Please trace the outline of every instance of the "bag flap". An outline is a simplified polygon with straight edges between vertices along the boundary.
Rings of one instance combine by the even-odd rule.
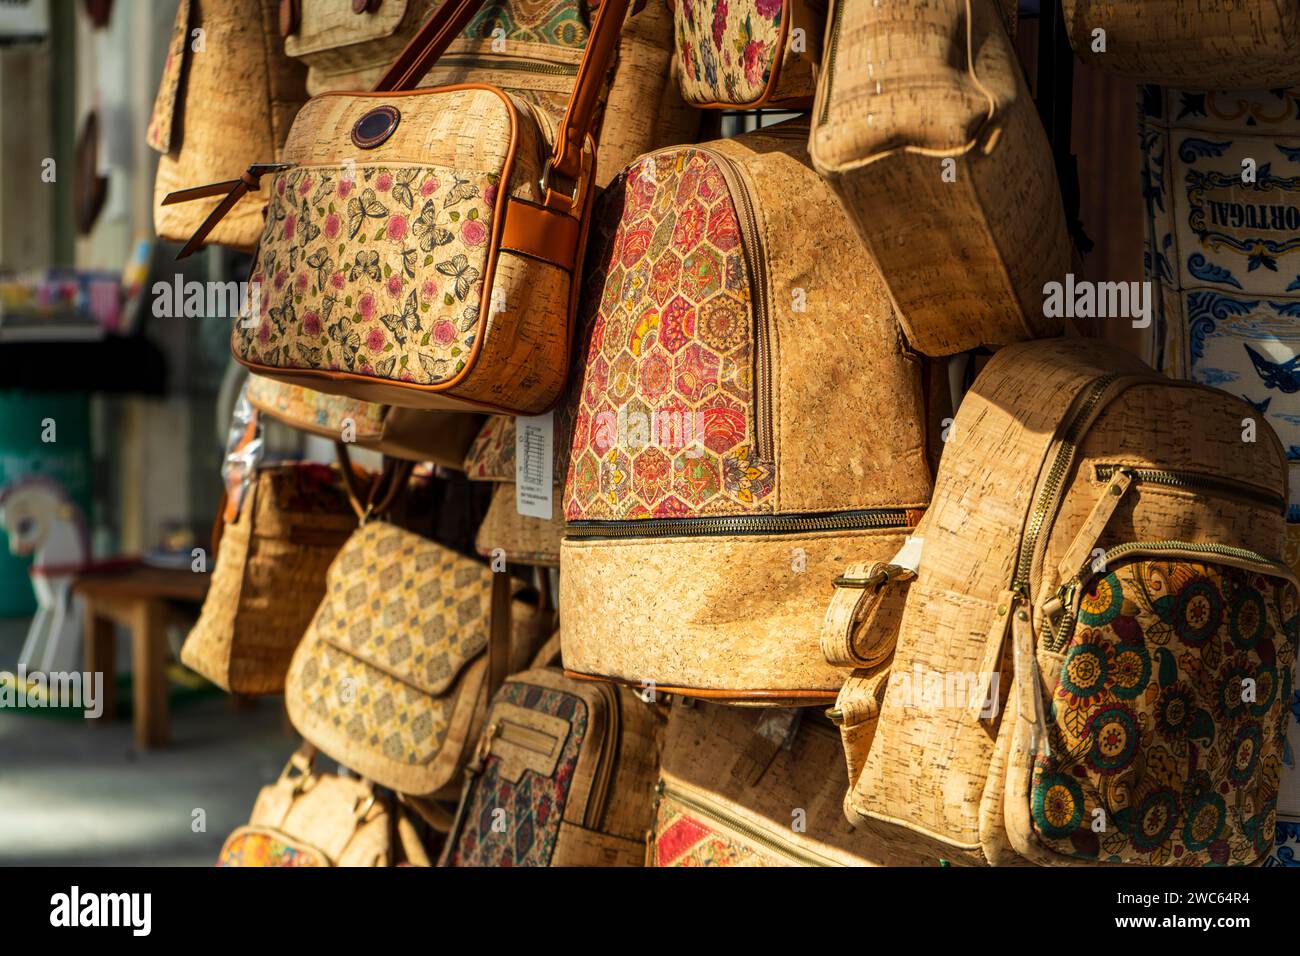
[[[304,387],[281,382],[259,375],[249,375],[246,394],[251,404],[260,411],[295,428],[334,439],[341,439],[346,422],[350,421],[358,444],[379,439],[383,431],[387,406],[366,402],[346,396],[323,393]]]
[[[464,471],[471,480],[514,481],[516,476],[515,451],[516,424],[513,417],[494,415],[487,419],[466,456],[464,462]]]
[[[189,36],[191,5],[191,0],[181,0],[159,86],[146,134],[146,141],[153,148],[165,154],[172,150],[176,111]]]
[[[327,575],[327,593],[313,625],[318,637],[366,664],[431,696],[443,696],[464,667],[486,649],[488,641],[492,571],[486,566],[384,521],[373,521],[359,529],[340,550]]]
[[[407,14],[409,0],[383,0],[372,12],[353,13],[351,0],[311,0],[301,4],[300,20],[296,32],[285,38],[285,52],[292,57],[301,57],[342,47],[353,47],[392,36],[401,26]]]

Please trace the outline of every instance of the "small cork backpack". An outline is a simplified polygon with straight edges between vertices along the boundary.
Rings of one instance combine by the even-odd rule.
[[[845,741],[850,781],[845,813],[870,830],[923,843],[953,861],[1044,864],[1239,865],[1261,862],[1272,845],[1292,692],[1300,602],[1294,572],[1283,563],[1287,462],[1280,443],[1241,399],[1195,383],[1170,381],[1104,343],[1080,339],[1021,344],[997,352],[961,403],[939,471],[934,498],[902,561],[853,569],[842,578],[826,618],[825,646],[896,646],[853,669],[833,712]]]

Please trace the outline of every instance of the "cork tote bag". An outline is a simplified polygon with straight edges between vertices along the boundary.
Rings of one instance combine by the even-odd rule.
[[[232,515],[225,520],[209,590],[198,620],[182,647],[181,662],[229,692],[250,695],[281,694],[290,659],[324,595],[325,571],[358,523],[338,472],[323,465],[287,465],[262,468]]]
[[[386,797],[380,795],[368,781],[317,771],[314,766],[315,749],[306,744],[291,756],[277,782],[261,789],[247,825],[239,826],[227,839],[218,857],[218,867],[373,867],[399,865],[430,865],[428,856],[409,818]]]
[[[277,160],[294,116],[306,98],[303,68],[285,57],[275,38],[275,0],[181,0],[167,58],[146,136],[148,144],[161,153],[154,188],[154,224],[160,238],[184,243],[218,204],[216,198],[181,207],[161,204],[162,197],[189,184],[225,178],[253,163]],[[209,236],[209,241],[247,251],[254,247],[262,230],[266,194],[260,192],[225,219]]]
[[[843,0],[835,5],[813,118],[810,148],[813,162],[839,196],[878,263],[911,346],[924,354],[937,356],[1061,333],[1060,320],[1043,317],[1043,287],[1070,271],[1071,248],[1050,147],[996,5],[990,0]]]
[[[285,54],[306,68],[306,90],[313,96],[329,91],[370,89],[438,6],[438,0],[372,0],[361,4],[348,0],[281,0],[276,36],[281,36]]]
[[[838,718],[876,716],[866,741],[844,733],[853,778],[845,806],[849,818],[931,839],[951,858],[983,863],[1251,864],[1262,857],[1273,826],[1295,652],[1297,603],[1294,574],[1281,562],[1286,481],[1282,449],[1268,429],[1243,442],[1248,406],[1223,392],[1159,377],[1143,364],[1100,343],[1081,339],[1017,345],[996,354],[960,405],[930,508],[917,530],[919,561],[895,566],[885,580],[841,580],[869,603],[905,587],[906,601],[879,709],[858,700],[871,670],[863,668],[841,693]]]
[[[481,556],[490,557],[502,551],[509,562],[538,567],[559,567],[560,547],[564,527],[559,505],[562,496],[563,462],[567,462],[567,450],[558,438],[555,443],[556,459],[553,472],[559,479],[552,488],[553,516],[548,519],[519,513],[516,490],[515,419],[503,416],[489,416],[465,458],[464,469],[470,480],[494,483],[490,505],[476,536],[476,550]]]
[[[887,556],[901,544],[930,496],[922,361],[906,349],[882,282],[837,201],[807,161],[805,124],[793,122],[720,142],[658,151],[638,161],[605,197],[584,300],[592,315],[572,414],[572,442],[564,494],[566,530],[561,549],[564,662],[567,672],[706,697],[769,703],[832,701],[843,679],[818,653],[815,639],[830,581],[852,553]]]
[[[473,760],[467,769],[465,789],[440,866],[642,866],[644,859],[644,839],[651,822],[653,791],[666,715],[664,706],[645,702],[628,689],[565,678],[557,667],[527,670],[507,680],[494,699]]]
[[[523,667],[550,631],[544,616],[524,600],[512,600],[513,586],[507,573],[495,574],[483,564],[380,519],[363,524],[339,552],[326,577],[325,596],[291,662],[285,690],[289,719],[308,742],[374,782],[415,798],[451,796],[478,734],[490,697],[506,674]]]
[[[370,403],[340,395],[333,395],[251,374],[247,390],[248,400],[260,412],[299,430],[378,452],[391,458],[435,464],[459,469],[484,417],[473,413],[426,411]]]
[[[1300,3],[1290,0],[1063,0],[1062,7],[1070,41],[1077,55],[1090,66],[1143,82],[1193,87],[1199,90],[1260,90],[1300,84]],[[1100,45],[1099,30],[1104,32],[1104,50]]]
[[[675,53],[683,98],[691,105],[704,108],[770,108],[807,109],[811,104],[815,87],[815,68],[820,58],[826,19],[826,0],[678,0],[673,4]]]
[[[707,866],[714,867],[934,865],[935,858],[883,843],[853,828],[843,817],[841,802],[845,782],[840,748],[834,728],[813,711],[788,709],[751,710],[683,700],[675,701],[670,713],[661,770],[655,792],[655,815],[647,846],[647,865],[659,867]]]

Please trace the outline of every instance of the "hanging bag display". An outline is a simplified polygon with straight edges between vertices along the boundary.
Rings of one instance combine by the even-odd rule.
[[[284,54],[306,66],[306,90],[313,96],[332,90],[358,90],[371,88],[439,4],[439,0],[279,0],[279,17],[276,35],[283,37]]]
[[[1283,450],[1268,428],[1243,441],[1247,405],[1217,390],[1162,378],[1136,359],[1100,342],[1077,339],[1018,345],[996,353],[965,397],[952,428],[930,508],[914,534],[909,561],[899,561],[883,582],[845,575],[837,587],[877,599],[902,588],[907,593],[886,687],[869,687],[869,664],[844,686],[837,709],[853,775],[845,811],[871,828],[930,840],[944,858],[990,863],[1194,865],[1252,864],[1265,857],[1273,837],[1300,613],[1294,574],[1281,562],[1286,478]],[[875,723],[868,735],[853,735],[863,720]]]
[[[552,517],[546,518],[520,513],[517,494],[516,423],[512,417],[492,416],[487,419],[465,458],[464,471],[472,481],[492,482],[493,488],[491,503],[476,536],[476,551],[485,558],[502,551],[509,562],[542,567],[558,567],[560,562],[560,544],[563,534],[563,521],[560,513],[563,473],[561,462],[568,461],[557,438],[554,473],[558,477],[552,488]]]
[[[1216,90],[1276,89],[1300,83],[1300,3],[1295,0],[1062,0],[1064,20],[1074,52],[1091,67],[1141,81]]]
[[[644,838],[651,821],[652,796],[666,709],[662,704],[646,703],[628,689],[567,678],[556,668],[537,665],[552,663],[559,645],[557,640],[545,648],[533,668],[508,678],[494,698],[466,778],[465,788],[440,866],[641,866],[644,858]]]
[[[1071,250],[1052,152],[994,0],[839,0],[834,7],[815,106],[809,147],[814,164],[840,198],[878,264],[911,347],[927,355],[940,356],[1061,333],[1061,318],[1044,316],[1044,286],[1064,279],[1071,266]]]
[[[482,4],[482,0],[459,0],[439,7],[370,94],[328,93],[312,99],[299,113],[279,165],[252,167],[238,180],[174,193],[168,200],[180,202],[229,190],[228,196],[181,253],[201,243],[205,231],[265,174],[273,174],[272,201],[251,280],[260,290],[260,314],[242,317],[231,334],[234,356],[254,372],[284,381],[380,403],[425,408],[540,413],[557,399],[566,377],[577,283],[573,275],[582,254],[590,206],[594,146],[591,135],[602,84],[626,9],[626,0],[602,3],[562,121],[493,87],[470,84],[417,91],[414,86]]]
[[[588,273],[592,321],[573,418],[572,447],[564,495],[561,607],[566,672],[698,696],[771,703],[832,701],[843,677],[820,658],[814,639],[829,583],[851,554],[865,552],[886,559],[901,543],[930,497],[924,363],[906,348],[880,278],[837,201],[807,161],[805,124],[789,122],[725,141],[661,150],[638,161],[606,195]]]
[[[161,153],[154,188],[154,223],[157,234],[168,241],[185,242],[218,204],[214,198],[178,207],[161,201],[171,192],[191,184],[225,178],[253,163],[277,161],[295,113],[307,99],[302,66],[285,57],[276,32],[276,0],[180,0],[176,22],[146,138],[149,145]],[[262,232],[267,193],[259,190],[213,228],[207,241],[251,251]]]

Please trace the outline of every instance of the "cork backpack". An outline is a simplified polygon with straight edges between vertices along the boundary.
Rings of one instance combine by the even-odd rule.
[[[876,629],[896,627],[897,645],[851,671],[836,707],[850,764],[846,815],[871,831],[907,838],[944,859],[989,863],[1195,865],[1256,863],[1271,847],[1286,740],[1300,606],[1294,573],[1282,562],[1287,463],[1279,442],[1240,399],[1200,385],[1163,379],[1138,360],[1086,339],[1014,345],[996,354],[962,401],[942,460],[932,504],[916,531],[908,556],[890,566],[857,567],[843,577],[826,619],[828,644],[853,644],[856,620]],[[862,645],[889,644],[879,634]]]
[[[808,163],[805,124],[786,123],[728,140],[660,150],[637,161],[606,195],[583,295],[589,321],[570,423],[556,429],[572,435],[563,499],[566,528],[561,550],[564,663],[569,673],[704,697],[778,704],[831,702],[843,677],[817,653],[816,632],[831,580],[851,554],[888,555],[901,544],[930,497],[925,363],[907,349],[876,269],[833,195]]]

